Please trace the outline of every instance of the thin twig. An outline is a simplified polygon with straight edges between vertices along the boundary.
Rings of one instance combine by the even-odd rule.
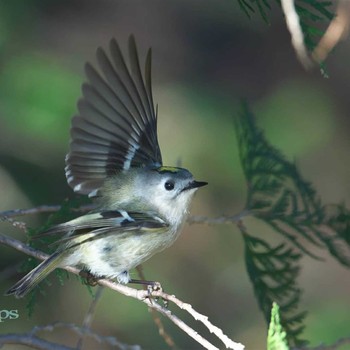
[[[168,318],[181,329],[205,348],[211,350],[217,350],[218,348],[213,345],[184,322],[168,310],[149,298],[149,292],[144,290],[139,290],[104,279],[102,279],[97,282],[103,286],[107,287],[122,294],[136,299],[143,302],[148,306],[156,310]],[[172,301],[174,304],[188,312],[194,319],[201,322],[225,344],[226,348],[236,350],[240,350],[245,349],[243,345],[233,341],[223,334],[222,330],[210,323],[207,317],[194,310],[190,304],[185,303],[178,299],[174,295],[170,295],[161,291],[154,291],[151,296],[161,298],[165,300]],[[0,243],[3,243],[27,254],[43,260],[49,256],[45,254],[25,245],[25,244],[7,236],[0,234]],[[63,269],[78,275],[80,270],[76,268],[68,266]]]
[[[102,286],[98,286],[94,297],[86,314],[83,322],[82,329],[86,329],[87,330],[91,328],[91,326],[98,302],[102,296],[104,288]],[[76,348],[78,350],[82,349],[83,341],[83,334],[82,334],[78,341]]]
[[[70,347],[50,342],[40,338],[27,333],[21,334],[7,333],[9,334],[0,335],[0,348],[6,344],[16,344],[25,345],[32,348],[42,350],[76,350]]]

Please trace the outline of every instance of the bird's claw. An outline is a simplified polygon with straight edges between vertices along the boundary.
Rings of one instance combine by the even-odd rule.
[[[152,293],[157,292],[162,292],[164,291],[160,283],[158,282],[153,282],[147,285],[148,296],[147,296],[152,302],[152,299],[156,299],[154,300],[157,301],[159,300],[159,297],[153,297]],[[168,308],[168,301],[165,299],[161,297],[163,303],[165,308]]]
[[[84,282],[84,284],[91,286],[96,286],[98,284],[98,280],[99,278],[92,274],[88,271],[84,270],[82,270],[79,272],[79,276],[83,278]]]

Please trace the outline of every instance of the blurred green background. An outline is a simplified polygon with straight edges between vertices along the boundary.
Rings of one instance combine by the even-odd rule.
[[[350,99],[349,41],[342,42],[328,60],[329,79],[323,78],[318,70],[306,73],[296,60],[282,16],[277,6],[271,12],[271,25],[267,26],[257,14],[251,21],[243,14],[235,0],[167,0],[128,1],[124,0],[16,1],[0,1],[0,210],[30,207],[43,204],[59,204],[74,195],[64,179],[64,158],[68,148],[70,119],[76,112],[76,102],[80,95],[80,85],[84,81],[83,66],[86,61],[95,62],[94,53],[98,46],[107,47],[110,38],[115,37],[125,50],[129,33],[135,35],[141,54],[151,45],[153,49],[154,101],[159,104],[159,139],[165,164],[174,165],[180,161],[183,167],[189,168],[199,180],[209,181],[209,186],[197,193],[190,213],[210,217],[238,213],[245,204],[245,184],[238,158],[233,122],[241,96],[247,98],[269,140],[292,160],[296,160],[305,178],[312,181],[324,202],[343,202],[350,205],[349,119]],[[242,238],[235,226],[187,225],[180,239],[169,249],[144,264],[145,277],[161,282],[166,291],[191,304],[236,341],[242,342],[249,350],[265,348],[266,326],[257,305],[244,265]],[[301,308],[309,311],[304,336],[315,345],[349,335],[349,309],[350,271],[341,267],[325,252],[316,252],[327,260],[321,263],[305,257],[299,283],[304,291]],[[20,318],[0,323],[0,333],[29,331],[34,325],[57,321],[81,323],[91,300],[88,290],[73,277],[62,287],[56,282],[46,289],[46,297],[40,295],[33,318],[28,318],[24,300],[0,296],[0,309],[19,309]],[[114,336],[126,343],[139,344],[145,349],[167,349],[144,304],[106,290],[99,307],[92,327],[100,334]],[[199,345],[165,319],[165,326],[181,349],[200,349]],[[0,270],[26,259],[24,255],[2,246],[0,250]],[[40,334],[52,340],[62,341],[63,334],[65,344],[74,344],[75,336],[58,331]],[[25,241],[24,233],[2,222],[0,232]],[[262,237],[273,237],[271,231],[253,221],[251,234]],[[23,274],[17,274],[7,279],[2,272],[0,295]],[[30,226],[37,227],[45,221],[45,215],[25,218]],[[204,330],[180,311],[180,316],[205,335]],[[96,349],[96,342],[86,341],[84,349]],[[101,350],[111,347],[98,345]]]

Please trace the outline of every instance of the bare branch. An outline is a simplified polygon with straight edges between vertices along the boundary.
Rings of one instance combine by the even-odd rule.
[[[194,310],[190,304],[185,303],[178,299],[173,295],[169,295],[162,292],[157,292],[154,294],[159,294],[159,298],[160,297],[172,302],[180,308],[186,311],[196,320],[201,322],[209,331],[217,336],[224,344],[228,349],[244,349],[244,346],[242,344],[234,342],[223,333],[222,330],[214,325],[209,321],[207,316],[201,314]]]
[[[148,305],[148,306],[153,308],[168,318],[176,325],[196,341],[200,344],[206,349],[211,350],[219,350],[219,348],[218,348],[212,344],[190,327],[184,322],[176,316],[171,313],[170,310],[166,309],[153,301],[152,299],[152,301],[147,297],[148,293],[145,291],[141,291],[146,293],[144,295],[145,298],[142,299],[136,298],[142,301]],[[230,348],[237,350],[241,348]]]
[[[34,257],[40,260],[45,260],[48,256],[48,255],[42,252],[36,250],[23,243],[22,242],[9,237],[0,233],[0,243],[11,247],[26,254]]]
[[[0,212],[0,218],[6,218],[22,216],[29,215],[33,215],[41,213],[51,213],[59,211],[62,207],[59,205],[43,205],[37,207],[26,209],[16,209],[4,211]],[[96,207],[94,206],[96,205],[87,204],[89,205],[84,205],[78,208],[72,208],[72,211],[83,212],[89,211]]]
[[[51,332],[58,328],[65,328],[72,331],[80,336],[89,336],[99,343],[105,343],[114,347],[118,347],[118,349],[123,350],[141,350],[141,347],[138,345],[133,345],[125,344],[121,342],[114,337],[108,336],[101,336],[90,329],[81,327],[71,323],[55,322],[50,324],[42,326],[36,326],[27,334],[34,335],[39,332],[43,331],[47,331]]]
[[[0,348],[5,344],[16,344],[25,345],[32,348],[42,350],[74,350],[74,348],[69,347],[62,345],[50,342],[43,339],[37,337],[31,334],[21,334],[7,333],[9,334],[0,335]]]
[[[99,280],[99,284],[103,285],[113,290],[115,290],[127,296],[132,297],[143,302],[152,308],[153,308],[168,318],[181,329],[207,349],[218,349],[201,336],[176,316],[172,314],[169,310],[163,307],[154,301],[149,299],[149,292],[144,290],[137,290],[124,285],[117,284],[113,281],[102,279],[104,280]],[[170,295],[161,291],[152,291],[152,297],[157,298],[161,298],[172,302],[180,308],[188,312],[194,319],[203,323],[211,333],[215,334],[225,345],[227,349],[243,350],[244,346],[229,339],[222,331],[222,330],[215,326],[209,321],[207,316],[201,314],[194,310],[190,304],[182,302],[173,295]]]
[[[211,350],[217,350],[218,348],[213,345],[184,322],[168,310],[157,303],[153,299],[150,300],[148,291],[143,290],[139,290],[104,279],[102,279],[97,282],[103,286],[107,287],[122,294],[136,299],[143,302],[149,307],[156,310],[168,318],[181,329],[205,348]],[[167,294],[161,291],[152,292],[152,297],[158,297],[172,302],[179,307],[187,312],[196,320],[201,322],[225,344],[226,348],[236,350],[243,350],[244,346],[231,340],[217,327],[211,324],[206,316],[203,315],[194,310],[191,305],[183,302],[172,295]],[[22,252],[42,260],[46,259],[48,255],[38,251],[26,245],[21,242],[6,236],[0,233],[0,243],[10,246]],[[75,274],[79,274],[80,270],[73,267],[65,267],[64,269]]]
[[[34,208],[24,209],[16,209],[0,212],[0,217],[6,218],[22,216],[27,215],[33,215],[41,213],[45,213],[56,212],[60,210],[62,206],[58,205],[43,205]]]

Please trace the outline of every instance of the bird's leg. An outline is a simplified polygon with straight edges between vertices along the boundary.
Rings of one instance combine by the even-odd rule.
[[[128,283],[131,283],[145,285],[148,287],[152,287],[150,288],[154,291],[161,291],[163,290],[161,285],[160,283],[156,281],[142,280],[134,279],[130,279]]]

